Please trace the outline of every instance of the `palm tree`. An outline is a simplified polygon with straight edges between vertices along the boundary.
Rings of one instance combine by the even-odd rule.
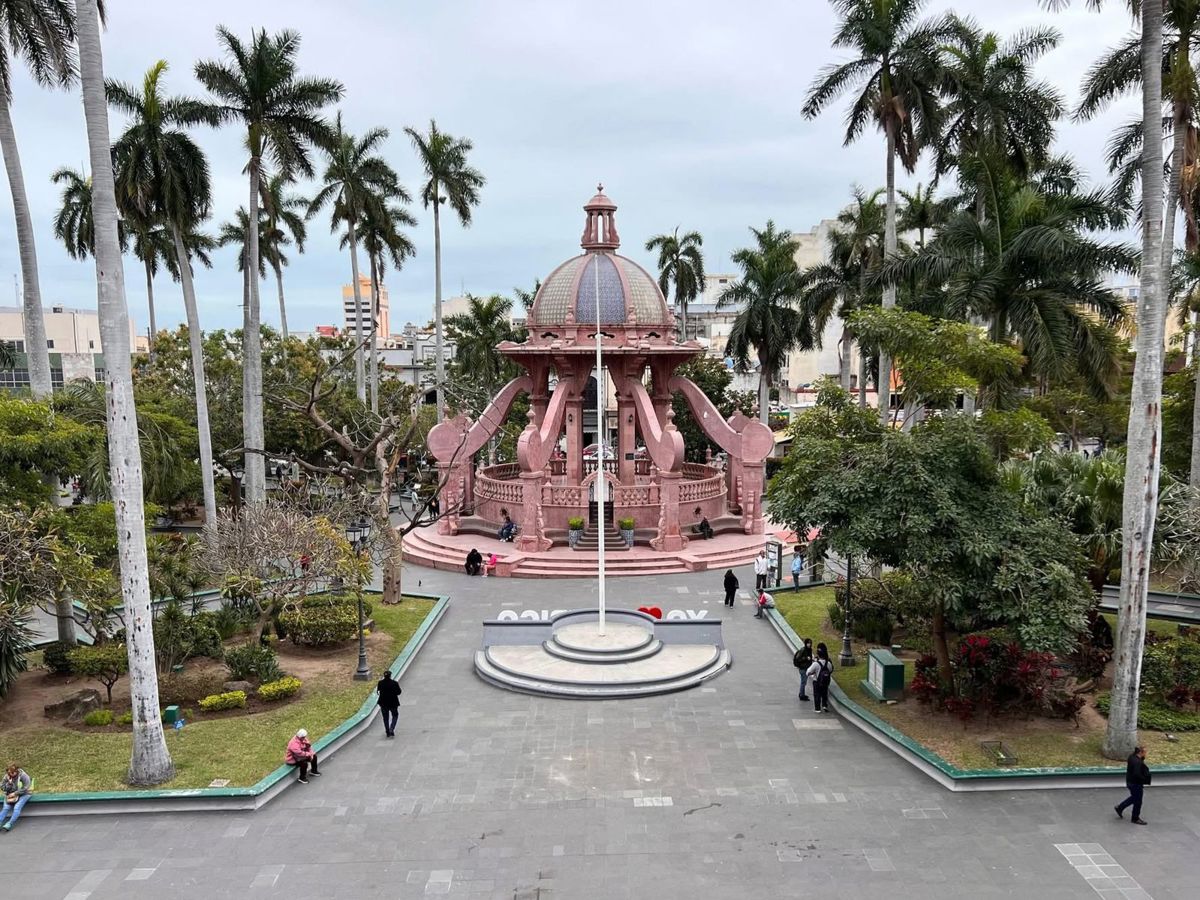
[[[526,311],[531,310],[537,294],[541,287],[541,283],[540,278],[536,278],[532,289],[525,289],[518,287],[514,287],[513,291],[515,297]]]
[[[496,348],[499,343],[512,338],[511,314],[514,301],[499,294],[486,298],[470,296],[467,313],[448,317],[445,321],[446,328],[456,343],[456,360],[462,372],[467,373],[482,387],[484,396],[493,397],[503,383],[505,373],[512,365]]]
[[[288,331],[284,292],[282,280],[282,267],[287,264],[286,257],[276,251],[290,240],[298,253],[303,253],[307,232],[303,213],[308,207],[308,201],[299,195],[286,193],[287,188],[294,183],[280,173],[262,181],[261,199],[266,216],[266,232],[276,237],[274,251],[269,254],[269,261],[275,274],[280,312],[281,332],[285,354]]]
[[[678,226],[672,234],[659,234],[646,241],[645,248],[648,252],[658,250],[659,287],[666,297],[670,283],[674,283],[675,301],[680,308],[682,342],[689,340],[687,324],[687,306],[703,293],[705,285],[704,265],[701,249],[703,241],[701,235],[694,230],[680,237]]]
[[[939,129],[941,114],[938,97],[941,46],[956,33],[951,19],[944,17],[929,23],[916,19],[925,0],[830,0],[841,21],[831,44],[852,49],[857,55],[856,59],[824,68],[811,87],[802,112],[807,118],[816,118],[834,97],[849,89],[858,90],[848,117],[845,144],[855,141],[870,121],[886,134],[886,183],[885,252],[889,257],[896,252],[895,164],[897,157],[908,172],[914,172],[921,149],[931,144]],[[878,380],[878,393],[881,422],[889,421],[891,361],[881,354]],[[884,285],[883,306],[889,308],[896,306],[895,284]]]
[[[92,182],[90,177],[73,169],[65,167],[55,171],[51,177],[52,183],[64,185],[61,197],[61,205],[54,221],[54,233],[72,259],[84,260],[94,252],[94,231],[92,201]]]
[[[989,323],[991,341],[1000,342],[1018,341],[1032,374],[1061,379],[1074,370],[1097,396],[1108,397],[1119,374],[1120,354],[1114,330],[1126,320],[1123,304],[1102,282],[1107,271],[1131,271],[1137,261],[1132,249],[1099,241],[1089,231],[1111,222],[1114,213],[1104,194],[1047,193],[1012,174],[1006,161],[990,162],[971,159],[963,172],[969,183],[988,185],[982,219],[976,210],[962,210],[948,220],[927,248],[907,258],[891,258],[882,269],[882,278],[923,280],[941,311],[951,318],[979,317]],[[1000,384],[987,386],[992,404],[1003,398]]]
[[[371,276],[372,315],[371,356],[370,362],[371,410],[378,414],[379,404],[379,358],[375,332],[379,325],[379,309],[380,287],[389,264],[399,272],[405,260],[415,254],[415,246],[399,228],[416,226],[416,221],[406,208],[396,203],[381,203],[374,199],[365,206],[357,228],[357,233],[367,253]],[[349,248],[349,229],[341,239],[340,249]]]
[[[359,139],[344,130],[340,111],[336,119],[332,141],[326,149],[327,165],[320,188],[309,204],[307,215],[309,219],[327,205],[331,206],[331,231],[336,231],[341,224],[346,226],[350,254],[355,320],[355,373],[357,394],[361,404],[367,402],[362,303],[359,280],[357,224],[364,210],[370,202],[385,203],[388,197],[397,196],[406,202],[411,200],[400,186],[395,171],[376,153],[390,133],[384,128],[371,129]]]
[[[157,784],[172,778],[175,770],[166,744],[160,719],[148,570],[138,430],[132,383],[128,309],[126,304],[100,36],[100,19],[96,0],[81,0],[77,3],[79,56],[83,99],[93,183],[92,195],[100,330],[106,357],[107,438],[110,450],[110,481],[116,517],[119,567],[126,621],[133,736],[131,759],[127,780],[132,784]]]
[[[157,274],[161,263],[165,265],[175,255],[170,233],[165,228],[159,227],[148,221],[140,221],[138,216],[127,211],[121,222],[128,224],[133,236],[132,250],[135,257],[142,262],[145,274],[150,336],[150,356],[154,356],[154,342],[158,335],[154,296],[154,278]],[[119,206],[124,198],[119,196]]]
[[[854,308],[861,308],[869,302],[880,302],[877,293],[869,283],[869,275],[882,264],[886,219],[886,211],[880,199],[884,192],[880,188],[869,194],[857,184],[853,189],[853,202],[837,215],[838,229],[831,235],[832,241],[831,251],[833,258],[844,257],[843,265],[856,271],[860,282],[854,304]],[[859,405],[865,408],[869,361],[866,354],[859,353]],[[848,347],[844,352],[848,362]],[[878,396],[879,387],[876,375]]]
[[[331,139],[328,124],[318,115],[326,107],[341,100],[345,88],[333,79],[299,77],[296,62],[300,41],[298,33],[287,29],[271,36],[264,30],[252,31],[249,46],[223,26],[216,33],[228,60],[197,62],[195,76],[218,100],[225,118],[238,120],[246,128],[249,184],[248,221],[258,223],[263,162],[266,158],[279,173],[311,177],[313,173],[309,152],[311,145],[327,146]],[[259,291],[259,280],[248,276],[248,299],[244,340],[244,394],[245,490],[248,503],[265,500],[265,480],[262,367]],[[246,275],[259,270],[260,254],[258,228],[250,228],[248,238]]]
[[[1051,86],[1032,79],[1032,67],[1040,57],[1057,46],[1062,36],[1052,28],[1033,28],[1006,40],[991,32],[982,32],[973,22],[955,17],[952,21],[955,33],[944,49],[946,64],[943,76],[943,93],[946,98],[944,132],[937,144],[935,170],[940,176],[959,164],[966,157],[983,153],[1003,158],[1014,172],[1023,176],[1044,165],[1054,139],[1054,123],[1062,116],[1063,100]],[[981,208],[980,186],[963,186],[975,192],[977,208]]]
[[[749,366],[752,353],[759,363],[759,418],[765,425],[769,418],[769,391],[789,351],[800,343],[805,323],[799,305],[804,289],[802,277],[794,258],[795,244],[789,231],[777,231],[773,222],[769,220],[764,230],[751,229],[756,241],[756,247],[740,249],[732,255],[733,261],[742,271],[741,277],[721,294],[717,302],[718,308],[737,308],[739,312],[731,328],[726,350],[744,372]]]
[[[903,232],[917,231],[918,235],[917,250],[924,249],[926,242],[926,233],[938,229],[943,223],[947,215],[946,204],[934,198],[934,186],[918,184],[912,193],[902,189],[898,191],[905,204],[898,217],[898,229]]]
[[[830,319],[835,316],[842,322],[839,356],[839,383],[843,390],[850,393],[853,333],[847,322],[849,315],[865,301],[863,294],[863,260],[852,252],[852,234],[841,230],[833,230],[829,237],[829,262],[817,264],[803,271],[800,307],[803,317],[801,346],[822,347],[823,335]],[[865,390],[865,384],[860,384],[860,396]],[[860,373],[861,380],[865,383],[865,374]]]
[[[213,458],[201,329],[192,275],[191,256],[184,235],[194,233],[196,226],[207,218],[212,201],[208,164],[202,151],[183,128],[198,124],[217,125],[221,116],[215,108],[194,98],[165,96],[160,85],[168,66],[162,59],[148,70],[140,89],[114,80],[105,85],[109,104],[130,116],[129,125],[112,149],[119,194],[142,226],[135,232],[135,252],[146,264],[148,288],[152,286],[152,263],[159,255],[175,261],[171,271],[180,278],[185,304],[194,379],[200,461],[206,521],[215,523],[217,515]]]
[[[23,313],[25,344],[32,393],[35,398],[48,397],[52,392],[50,365],[41,295],[33,225],[11,113],[13,59],[23,57],[31,75],[42,86],[68,86],[75,81],[76,65],[73,43],[75,36],[75,16],[72,4],[63,0],[0,0],[0,142],[13,202],[23,285]]]
[[[405,128],[428,178],[421,189],[421,198],[425,208],[433,207],[435,246],[435,352],[436,410],[439,423],[445,416],[443,341],[440,207],[441,203],[449,203],[463,227],[470,227],[473,207],[479,204],[479,192],[485,184],[485,177],[468,163],[467,156],[474,146],[470,140],[456,138],[438,129],[435,121],[431,119],[428,132],[423,134],[411,127]]]

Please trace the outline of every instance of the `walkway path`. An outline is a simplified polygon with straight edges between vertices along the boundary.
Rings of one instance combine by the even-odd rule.
[[[479,682],[470,668],[481,620],[507,609],[552,609],[594,603],[594,583],[483,579],[409,568],[404,586],[452,593],[451,610],[405,679],[398,737],[385,741],[381,726],[328,763],[323,777],[293,788],[259,813],[29,819],[0,839],[6,896],[79,900],[107,898],[409,898],[433,896],[557,900],[646,900],[803,897],[864,898],[884,895],[934,900],[1015,897],[1049,900],[1096,897],[1117,898],[1192,899],[1200,882],[1200,794],[1188,789],[1150,789],[1145,814],[1152,826],[1138,829],[1112,816],[1115,792],[1076,791],[957,795],[945,791],[835,717],[816,716],[796,699],[790,659],[769,624],[753,619],[748,594],[725,619],[734,668],[700,690],[639,701],[584,702],[542,699],[505,692]],[[719,573],[610,581],[610,603],[723,613]]]

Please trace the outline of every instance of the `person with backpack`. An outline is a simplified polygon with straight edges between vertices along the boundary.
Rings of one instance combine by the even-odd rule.
[[[832,678],[833,664],[829,657],[826,645],[822,642],[817,644],[816,657],[807,670],[813,684],[813,693],[814,711],[826,713],[829,711],[828,702],[828,692]]]
[[[800,681],[799,700],[808,702],[809,698],[806,693],[808,679],[808,670],[813,662],[812,638],[804,638],[801,646],[794,655],[793,664],[799,671]]]

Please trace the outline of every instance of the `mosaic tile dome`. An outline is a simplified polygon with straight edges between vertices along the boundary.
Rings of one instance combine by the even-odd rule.
[[[635,262],[614,252],[619,245],[614,219],[616,207],[603,193],[602,186],[584,208],[588,215],[581,246],[587,251],[562,263],[546,277],[535,298],[528,320],[531,327],[561,326],[569,323],[596,324],[598,293],[600,325],[669,326],[673,318],[654,278]]]

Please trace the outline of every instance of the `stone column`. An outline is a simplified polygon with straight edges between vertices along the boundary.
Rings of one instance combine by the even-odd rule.
[[[617,398],[618,438],[617,444],[618,464],[618,478],[623,485],[629,486],[635,484],[635,462],[633,458],[636,447],[636,419],[633,402],[626,392],[620,391]]]
[[[688,543],[687,538],[680,532],[679,517],[679,509],[680,491],[682,475],[678,472],[659,471],[658,475],[660,486],[660,512],[657,536],[651,540],[651,546],[658,551],[671,552],[683,549]]]
[[[764,484],[765,463],[741,463],[742,490],[741,505],[741,518],[743,529],[746,534],[763,534],[765,530],[764,517],[762,511],[761,497]]]
[[[582,482],[583,474],[583,402],[581,397],[573,397],[566,402],[566,410],[564,421],[567,441],[566,454],[566,480],[568,484],[578,485]]]
[[[536,427],[540,429],[544,420],[549,398],[548,386],[549,364],[545,359],[531,360],[528,366],[533,383],[530,395],[530,404],[534,417],[533,421]]]
[[[439,474],[439,482],[442,486],[438,496],[439,508],[443,514],[437,524],[438,533],[445,535],[457,535],[459,528],[459,517],[465,485],[464,465],[459,461],[453,465],[439,462],[437,467]]]
[[[522,489],[522,501],[520,531],[515,542],[517,549],[523,552],[540,552],[550,549],[552,542],[544,536],[544,524],[541,510],[542,488],[545,477],[544,469],[533,472],[521,472],[520,477]]]

